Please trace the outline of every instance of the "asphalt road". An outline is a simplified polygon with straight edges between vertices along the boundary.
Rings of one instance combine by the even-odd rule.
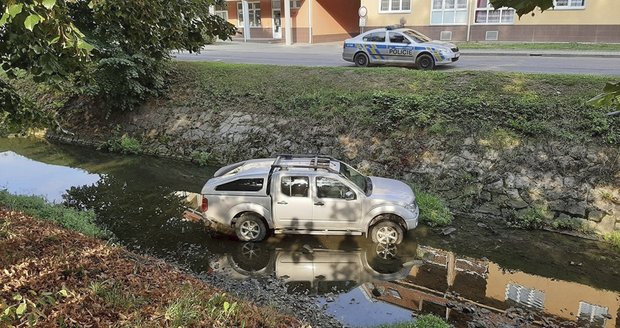
[[[343,61],[341,57],[341,46],[332,44],[320,45],[288,46],[254,43],[252,44],[220,44],[206,47],[200,54],[177,53],[172,55],[178,60],[189,61],[214,61],[236,63],[269,64],[276,65],[325,66],[353,66],[353,64]],[[584,57],[557,57],[513,55],[493,55],[489,56],[463,53],[461,59],[456,63],[439,67],[442,71],[461,70],[481,70],[515,72],[587,74],[620,76],[620,58]]]

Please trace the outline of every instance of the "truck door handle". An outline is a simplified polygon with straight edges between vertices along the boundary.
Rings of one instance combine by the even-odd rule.
[[[277,202],[277,204],[285,205],[288,204],[286,201],[281,201]]]
[[[324,206],[326,204],[324,202],[318,201],[319,202],[315,202],[314,205],[320,206]]]

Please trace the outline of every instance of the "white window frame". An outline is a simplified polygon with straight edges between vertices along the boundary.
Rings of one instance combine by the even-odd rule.
[[[513,25],[515,20],[516,10],[512,8],[505,7],[494,9],[490,1],[487,0],[487,7],[478,7],[478,0],[475,0],[475,6],[473,24],[480,25]],[[500,22],[488,22],[488,13],[495,10],[499,11]],[[505,11],[512,11],[513,13],[512,17],[512,21],[508,22],[502,22],[501,20]],[[478,12],[482,11],[486,11],[487,15],[486,22],[477,22],[476,20]]]
[[[433,9],[434,0],[430,0],[431,2],[431,6],[430,25],[438,26],[443,25],[467,25],[467,21],[469,20],[469,13],[468,8],[469,4],[469,0],[466,0],[466,8],[457,8],[457,4],[458,0],[454,0],[455,3],[454,8],[450,8],[446,9],[445,6],[446,0],[442,0],[442,9]],[[464,22],[460,23],[455,22],[451,23],[446,23],[443,18],[445,17],[445,12],[453,12],[455,19],[457,12],[464,12],[466,18]],[[442,23],[433,23],[433,12],[437,12],[442,14]]]
[[[560,6],[557,5],[557,0],[554,0],[554,10],[582,10],[586,8],[586,1],[588,0],[583,0],[583,5],[578,5],[580,6],[571,5],[575,2],[581,2],[581,0],[567,0],[569,4]]]
[[[293,9],[300,9],[302,5],[303,0],[290,0],[290,8]]]
[[[254,12],[254,20],[256,23],[256,11],[258,10],[259,14],[262,13],[262,8],[260,8],[260,1],[255,1],[251,2],[248,2],[248,6],[249,12]],[[242,27],[245,25],[242,23],[243,19],[243,9],[242,1],[238,1],[240,2],[237,2],[237,15],[238,27]],[[262,16],[261,14],[260,24],[258,25],[253,25],[255,26],[250,25],[250,28],[262,28]],[[259,7],[258,9],[254,8],[253,8],[257,3]]]
[[[594,322],[595,318],[602,315],[609,315],[609,308],[597,305],[591,304],[583,301],[579,301],[579,307],[577,317],[581,318],[584,313],[589,321],[590,322]]]
[[[388,0],[388,8],[387,10],[383,10],[381,4],[382,0],[377,0],[378,2],[378,11],[380,14],[383,13],[411,13],[412,11],[412,4],[413,0],[396,0],[399,1],[399,8],[401,8],[397,10],[393,10],[392,7],[393,0]],[[409,9],[403,10],[402,9],[405,2],[409,2]]]

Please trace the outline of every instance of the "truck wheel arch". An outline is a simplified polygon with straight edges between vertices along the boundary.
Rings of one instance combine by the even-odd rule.
[[[252,213],[257,215],[263,220],[265,224],[269,229],[273,229],[272,217],[270,211],[262,206],[257,204],[251,204],[247,203],[245,204],[240,204],[230,209],[228,217],[232,218],[231,221],[231,225],[235,226],[234,225],[240,216],[245,213]]]
[[[376,215],[373,219],[368,222],[366,234],[368,237],[373,226],[383,221],[391,221],[396,223],[400,226],[401,226],[404,232],[406,233],[407,229],[407,225],[402,217],[396,214],[392,213],[381,213],[383,214]]]

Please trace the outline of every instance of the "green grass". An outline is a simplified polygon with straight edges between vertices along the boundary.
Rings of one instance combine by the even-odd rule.
[[[197,293],[185,287],[181,296],[170,303],[165,310],[165,317],[172,327],[181,327],[194,326],[198,324],[205,315],[212,320],[219,323],[234,322],[238,321],[237,314],[237,302],[229,302],[226,294],[217,293],[209,297],[199,292]]]
[[[5,191],[0,189],[0,206],[16,211],[22,212],[27,215],[40,219],[54,222],[65,228],[77,231],[85,235],[101,238],[107,238],[111,233],[95,224],[95,214],[91,211],[80,211],[60,205],[47,203],[43,198],[35,196],[24,196],[12,195]]]
[[[126,291],[120,283],[116,282],[105,281],[103,282],[95,282],[90,285],[90,289],[93,294],[103,299],[106,304],[113,308],[121,310],[129,310],[136,309],[140,306],[146,303],[146,300],[141,297],[133,295]]]
[[[449,209],[439,197],[435,195],[422,190],[416,186],[411,186],[415,193],[417,202],[420,210],[419,221],[433,227],[440,226],[445,226],[451,224],[453,219],[453,216]]]
[[[202,62],[175,62],[168,98],[158,101],[158,107],[186,107],[217,112],[246,111],[302,119],[309,124],[327,122],[344,130],[338,132],[370,130],[374,133],[389,134],[394,132],[417,130],[448,136],[453,140],[473,132],[488,132],[494,129],[501,129],[514,138],[538,137],[611,143],[620,142],[620,117],[606,117],[607,110],[592,107],[585,102],[598,94],[610,78],[591,76],[452,71],[419,71],[411,69],[388,67],[377,67],[366,69],[339,67],[290,67]]]
[[[613,246],[619,250],[620,250],[620,231],[615,231],[604,235],[604,240],[613,245]]]
[[[505,42],[454,42],[462,49],[482,49],[515,50],[562,50],[585,51],[620,51],[620,44],[598,43],[578,43],[572,42],[550,43],[527,43],[523,42],[519,43]]]
[[[425,314],[427,315],[422,315],[416,318],[415,321],[398,323],[394,324],[390,324],[378,326],[377,328],[448,328],[453,327],[442,319],[434,315],[430,314]]]

